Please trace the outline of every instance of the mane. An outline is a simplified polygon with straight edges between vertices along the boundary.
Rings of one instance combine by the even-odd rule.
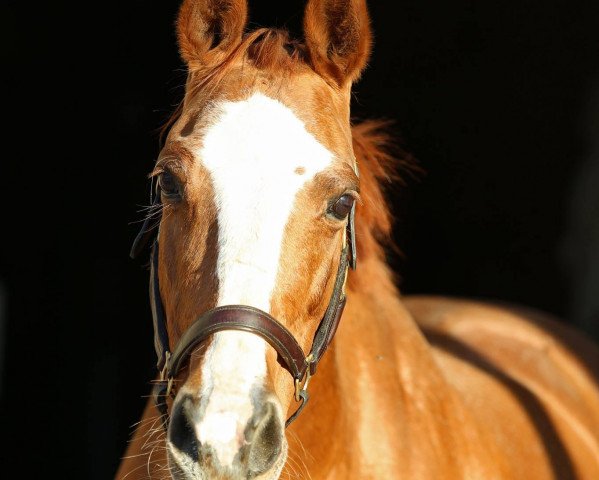
[[[305,48],[303,44],[291,38],[289,33],[285,30],[269,28],[260,28],[245,35],[242,41],[230,54],[220,61],[217,60],[213,66],[197,68],[198,76],[201,80],[194,85],[194,89],[209,90],[217,87],[229,71],[237,65],[244,62],[250,62],[260,70],[267,70],[277,74],[290,72],[307,63],[308,59]]]
[[[410,174],[418,173],[418,168],[413,158],[401,150],[388,131],[389,121],[373,120],[368,120],[352,126],[353,147],[359,169],[360,181],[360,194],[362,201],[357,208],[355,230],[359,258],[364,259],[374,258],[381,261],[385,261],[385,246],[397,250],[392,240],[393,218],[385,195],[386,191],[403,182],[400,176],[400,170],[405,171]]]

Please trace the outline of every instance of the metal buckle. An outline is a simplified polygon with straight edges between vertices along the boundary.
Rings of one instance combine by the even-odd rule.
[[[300,381],[300,379],[295,378],[295,392],[294,397],[297,403],[301,401],[301,396],[300,394],[307,391],[307,389],[311,375],[308,368],[303,382]]]
[[[166,394],[165,392],[165,397],[168,397],[172,392],[174,378],[168,376],[169,361],[171,357],[171,353],[167,350],[165,353],[165,360],[164,365],[160,373],[160,381],[167,383]]]
[[[310,365],[313,360],[313,354],[311,353],[305,360],[307,366],[305,375],[303,380],[296,378],[294,382],[295,386],[295,390],[294,397],[297,403],[298,402],[302,401],[302,397],[301,392],[307,392],[308,385],[312,376],[310,372]]]

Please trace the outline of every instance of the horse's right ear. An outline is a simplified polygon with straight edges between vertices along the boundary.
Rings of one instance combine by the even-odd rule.
[[[206,66],[223,59],[230,52],[240,44],[247,19],[247,0],[184,0],[179,11],[177,26],[178,40],[181,56],[190,69]]]
[[[370,53],[372,38],[369,17],[365,0],[309,0],[306,7],[304,19],[304,31],[306,43],[311,61],[317,73],[341,86],[349,84],[358,78],[368,59]]]

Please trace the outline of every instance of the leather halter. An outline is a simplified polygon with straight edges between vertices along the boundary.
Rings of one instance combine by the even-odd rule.
[[[174,395],[173,382],[196,347],[213,334],[221,331],[232,330],[249,332],[261,337],[277,351],[280,363],[286,368],[293,377],[295,389],[294,399],[301,403],[297,409],[286,421],[286,428],[295,420],[309,400],[307,389],[310,378],[316,372],[316,368],[337,330],[346,301],[344,289],[348,268],[356,269],[356,250],[354,224],[355,202],[349,214],[335,282],[329,303],[315,334],[310,352],[307,356],[288,329],[269,314],[259,309],[245,305],[231,305],[216,307],[202,314],[184,333],[171,353],[165,314],[160,294],[158,275],[159,246],[157,236],[153,243],[151,254],[149,294],[154,326],[154,344],[158,360],[157,367],[160,374],[160,381],[154,386],[153,393],[154,402],[162,417],[164,429],[168,427],[168,415],[167,398]],[[131,258],[136,258],[154,235],[153,231],[156,226],[150,222],[160,222],[160,218],[147,218],[144,223],[132,246],[130,253]],[[160,190],[157,189],[154,205],[160,204]]]

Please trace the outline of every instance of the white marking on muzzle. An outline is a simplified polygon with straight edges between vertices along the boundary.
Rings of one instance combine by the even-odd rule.
[[[261,94],[255,94],[246,100],[237,102],[223,102],[214,107],[213,123],[207,130],[197,157],[210,172],[214,187],[219,229],[219,249],[217,265],[219,288],[218,305],[244,304],[253,306],[268,312],[278,270],[284,231],[298,191],[318,173],[331,164],[334,155],[313,137],[288,107]],[[255,402],[260,400],[251,396],[260,393],[266,376],[266,342],[250,332],[218,332],[207,350],[203,366],[201,395],[204,414],[196,428],[200,443],[212,445],[222,465],[230,465],[243,442],[243,432],[254,411]],[[301,176],[295,171],[301,166]]]

